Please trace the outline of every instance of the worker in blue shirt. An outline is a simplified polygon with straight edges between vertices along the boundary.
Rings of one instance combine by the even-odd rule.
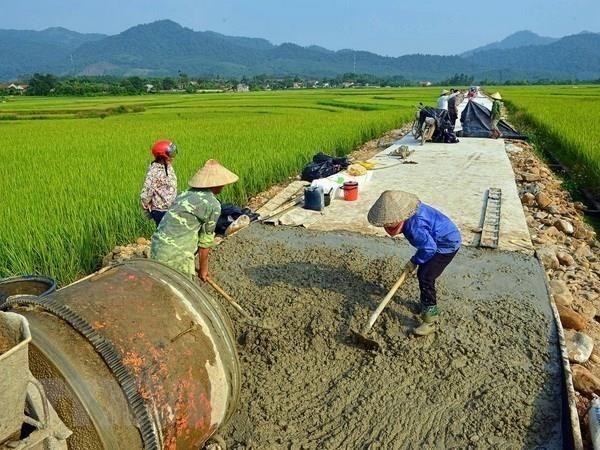
[[[436,209],[420,201],[416,195],[398,190],[389,190],[382,193],[378,200],[373,204],[368,213],[368,220],[373,226],[383,227],[389,236],[395,236],[401,233],[417,251],[405,265],[405,270],[412,274],[417,268],[417,277],[419,282],[422,324],[414,330],[415,334],[422,336],[428,335],[434,332],[439,321],[439,312],[437,301],[435,284],[437,279],[452,260],[460,248],[461,238],[458,228],[448,217]]]

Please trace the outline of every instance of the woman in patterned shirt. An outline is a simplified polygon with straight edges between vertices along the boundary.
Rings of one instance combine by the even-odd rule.
[[[155,222],[157,226],[166,212],[173,202],[177,195],[177,178],[171,162],[177,152],[177,147],[172,141],[166,140],[159,140],[152,147],[152,153],[155,159],[149,166],[146,175],[140,196],[142,207]]]

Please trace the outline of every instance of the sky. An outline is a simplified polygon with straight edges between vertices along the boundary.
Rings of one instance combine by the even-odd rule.
[[[398,56],[417,53],[441,55],[458,54],[471,49],[502,40],[514,32],[528,30],[542,36],[557,38],[585,31],[600,32],[600,0],[505,0],[501,1],[463,0],[459,2],[428,0],[201,0],[29,0],[23,2],[0,0],[0,29],[41,30],[51,27],[62,27],[82,33],[118,34],[133,26],[168,19],[195,31],[212,31],[231,36],[263,38],[276,45],[289,42],[303,46],[316,45],[332,50],[350,49],[367,51],[386,56]]]

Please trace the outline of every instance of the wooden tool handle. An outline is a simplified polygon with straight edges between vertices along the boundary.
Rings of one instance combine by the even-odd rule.
[[[208,278],[207,283],[209,284],[220,294],[245,318],[247,323],[253,326],[265,329],[272,329],[278,326],[277,322],[272,322],[268,323],[264,321],[252,316],[243,308],[212,279]]]
[[[367,334],[370,330],[380,314],[387,305],[393,296],[405,280],[408,274],[408,270],[404,270],[397,281],[389,291],[385,297],[380,303],[376,310],[371,315],[368,322],[363,330],[363,334]]]
[[[207,281],[216,291],[228,300],[233,300],[218,284],[210,278],[208,278]]]
[[[213,288],[227,300],[228,300],[235,309],[247,319],[252,319],[252,316],[243,309],[232,297],[219,286],[216,282],[209,278],[208,277],[207,281]]]

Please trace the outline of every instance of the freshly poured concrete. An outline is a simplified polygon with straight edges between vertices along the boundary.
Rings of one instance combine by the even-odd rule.
[[[396,280],[414,249],[404,240],[339,231],[314,231],[307,228],[251,224],[212,249],[211,264],[213,278],[254,316],[268,322],[276,321],[281,325],[272,331],[253,327],[223,299],[224,307],[230,310],[236,332],[242,373],[242,393],[230,423],[219,431],[231,450],[267,449],[322,450],[355,449],[539,449],[556,450],[569,448],[568,417],[562,410],[562,370],[557,333],[541,267],[533,255],[469,247],[462,248],[437,283],[441,322],[435,335],[417,339],[411,330],[419,324],[419,291],[417,277],[408,278],[375,323],[369,335],[383,346],[381,353],[373,354],[353,344],[351,330],[362,330],[374,310]]]
[[[252,224],[217,246],[213,255],[214,277],[254,315],[280,321],[282,327],[268,332],[250,327],[237,315],[232,316],[238,331],[243,378],[242,399],[230,424],[221,431],[229,447],[241,449],[263,448],[288,449],[390,448],[555,449],[571,447],[570,419],[563,407],[562,363],[558,344],[560,328],[556,325],[542,267],[534,256],[510,163],[501,140],[464,138],[457,144],[417,143],[410,135],[371,158],[379,167],[362,177],[351,177],[343,172],[317,183],[337,187],[345,180],[359,181],[358,201],[344,201],[342,190],[322,213],[298,207],[279,217],[280,223],[308,228]],[[402,189],[416,193],[422,200],[441,209],[459,225],[465,245],[436,283],[442,320],[435,335],[416,339],[412,330],[418,323],[419,288],[416,277],[408,278],[372,328],[371,336],[383,345],[384,351],[374,356],[353,344],[351,329],[361,330],[414,251],[404,239],[392,240],[366,222],[367,211],[385,189]],[[486,191],[491,187],[503,189],[499,250],[473,248],[479,236],[471,230],[480,226]],[[388,154],[403,143],[415,150],[406,163]]]

